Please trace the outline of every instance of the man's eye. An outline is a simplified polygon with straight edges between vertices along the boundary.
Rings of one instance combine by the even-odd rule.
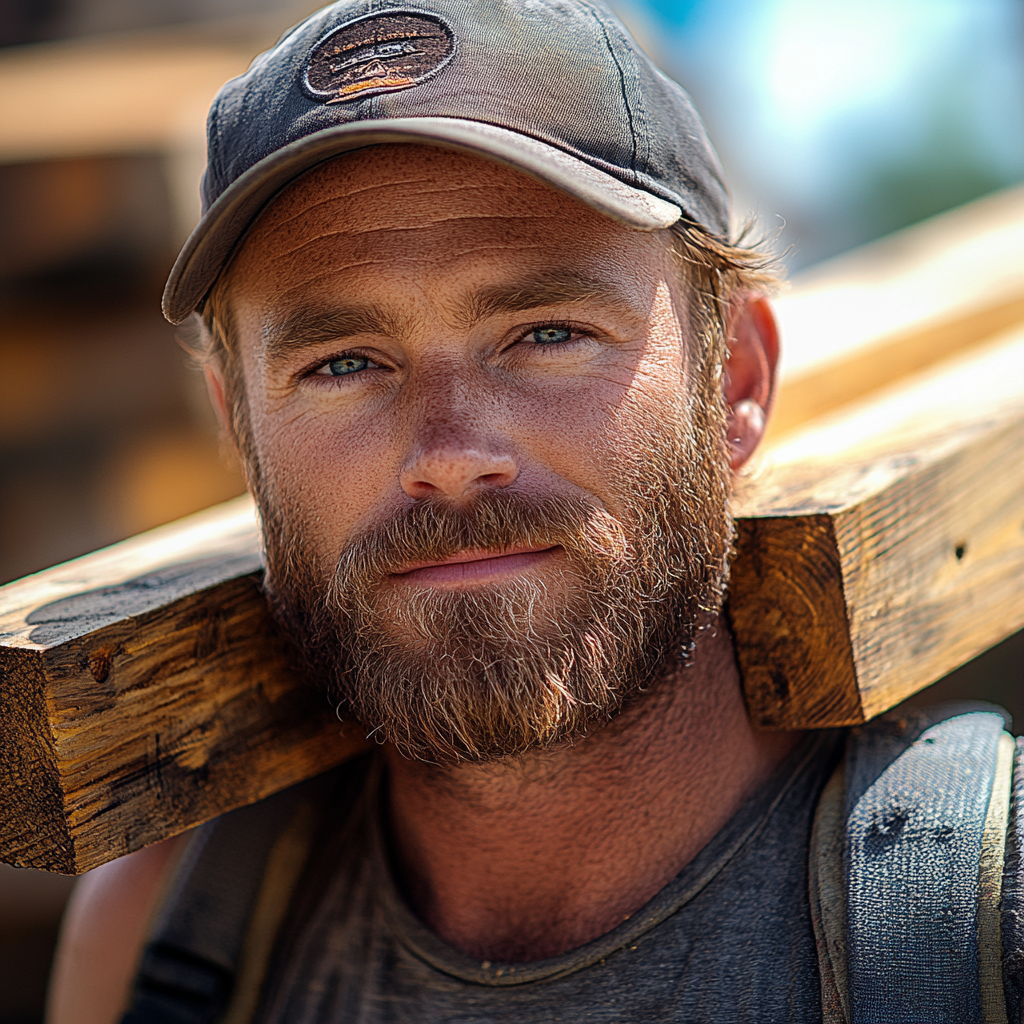
[[[367,357],[355,355],[347,355],[331,361],[325,364],[315,372],[320,375],[339,376],[352,374],[377,365]]]
[[[572,338],[572,331],[567,328],[549,326],[536,329],[532,332],[533,341],[537,344],[542,345],[554,345],[568,343]]]

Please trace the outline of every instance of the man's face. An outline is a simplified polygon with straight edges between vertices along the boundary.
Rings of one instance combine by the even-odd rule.
[[[488,161],[434,149],[402,145],[368,149],[324,165],[297,181],[263,213],[234,260],[224,287],[241,370],[242,440],[264,521],[269,589],[276,614],[304,648],[313,669],[366,728],[410,756],[441,763],[497,758],[572,738],[611,716],[692,639],[701,610],[717,608],[729,539],[721,386],[689,330],[686,291],[662,236],[628,231],[558,191]]]

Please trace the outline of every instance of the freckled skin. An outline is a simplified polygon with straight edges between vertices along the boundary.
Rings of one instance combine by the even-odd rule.
[[[458,501],[478,486],[516,485],[526,491],[582,493],[604,501],[601,485],[608,454],[629,431],[628,397],[640,388],[650,396],[678,388],[683,372],[682,297],[670,283],[675,273],[660,236],[625,230],[568,197],[504,168],[448,153],[401,146],[364,153],[354,168],[358,179],[326,169],[306,177],[262,217],[231,268],[231,301],[242,338],[247,396],[259,460],[281,496],[302,495],[319,553],[332,560],[350,532],[394,503],[439,490]],[[337,300],[384,307],[394,331],[326,343],[270,364],[260,337],[276,316],[314,300],[326,304]],[[481,288],[567,267],[615,286],[619,294],[469,320],[472,296]],[[515,343],[524,328],[543,321],[570,322],[597,335],[565,353]],[[369,356],[383,367],[346,378],[300,377],[304,369],[343,350]]]
[[[266,481],[298,518],[311,551],[327,566],[360,527],[404,503],[432,495],[462,502],[479,488],[514,486],[536,494],[581,495],[616,512],[606,481],[613,460],[644,457],[632,441],[639,409],[653,416],[687,381],[687,298],[661,236],[629,231],[559,192],[504,167],[465,155],[405,144],[360,151],[310,172],[273,201],[251,230],[228,271],[228,294],[237,325],[254,446]],[[794,745],[797,736],[755,733],[745,713],[730,636],[723,621],[703,631],[689,668],[678,667],[609,725],[574,745],[505,764],[437,770],[389,752],[391,830],[398,877],[416,913],[447,942],[481,959],[525,961],[556,955],[601,935],[638,909],[698,853]],[[105,867],[102,887],[84,887],[62,942],[50,1024],[103,1024],[120,1019],[146,918],[170,856],[167,843]],[[779,347],[770,310],[762,298],[736,296],[727,319],[731,353],[723,375],[733,467],[742,466],[762,437]],[[483,310],[479,291],[569,272],[592,282],[589,292],[514,311]],[[365,330],[344,338],[273,335],[286,316],[337,306],[377,307]],[[571,325],[574,344],[547,348],[529,342],[534,327]],[[334,378],[316,371],[342,356],[368,358],[375,366]],[[207,375],[214,404],[226,422],[224,382],[214,368]]]

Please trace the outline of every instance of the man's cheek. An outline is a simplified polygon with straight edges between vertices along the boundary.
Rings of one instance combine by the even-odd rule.
[[[574,387],[552,388],[549,394],[538,395],[528,394],[511,407],[502,427],[512,445],[519,452],[526,466],[531,465],[543,475],[550,473],[588,493],[601,493],[602,468],[606,462],[611,406],[607,395],[579,380]]]
[[[324,548],[339,552],[348,540],[356,524],[372,518],[394,488],[396,473],[392,467],[393,459],[373,445],[372,441],[326,431],[318,431],[282,437],[277,447],[277,489],[315,535]]]

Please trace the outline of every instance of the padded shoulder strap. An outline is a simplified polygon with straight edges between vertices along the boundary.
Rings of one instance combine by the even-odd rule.
[[[222,1021],[247,1021],[254,1006],[265,962],[294,885],[304,865],[318,820],[316,808],[327,780],[324,776],[220,817],[199,828],[185,851],[144,951],[131,1002],[120,1024],[211,1024]]]
[[[822,969],[825,1020],[861,1024],[936,1022],[1003,1024],[1007,1021],[1002,982],[999,906],[1013,760],[1013,740],[1004,732],[1005,716],[994,705],[936,705],[935,707],[879,720],[851,735],[841,783],[827,786],[816,817],[811,859],[812,907]],[[840,811],[839,784],[844,792]],[[836,863],[841,850],[843,869]]]

